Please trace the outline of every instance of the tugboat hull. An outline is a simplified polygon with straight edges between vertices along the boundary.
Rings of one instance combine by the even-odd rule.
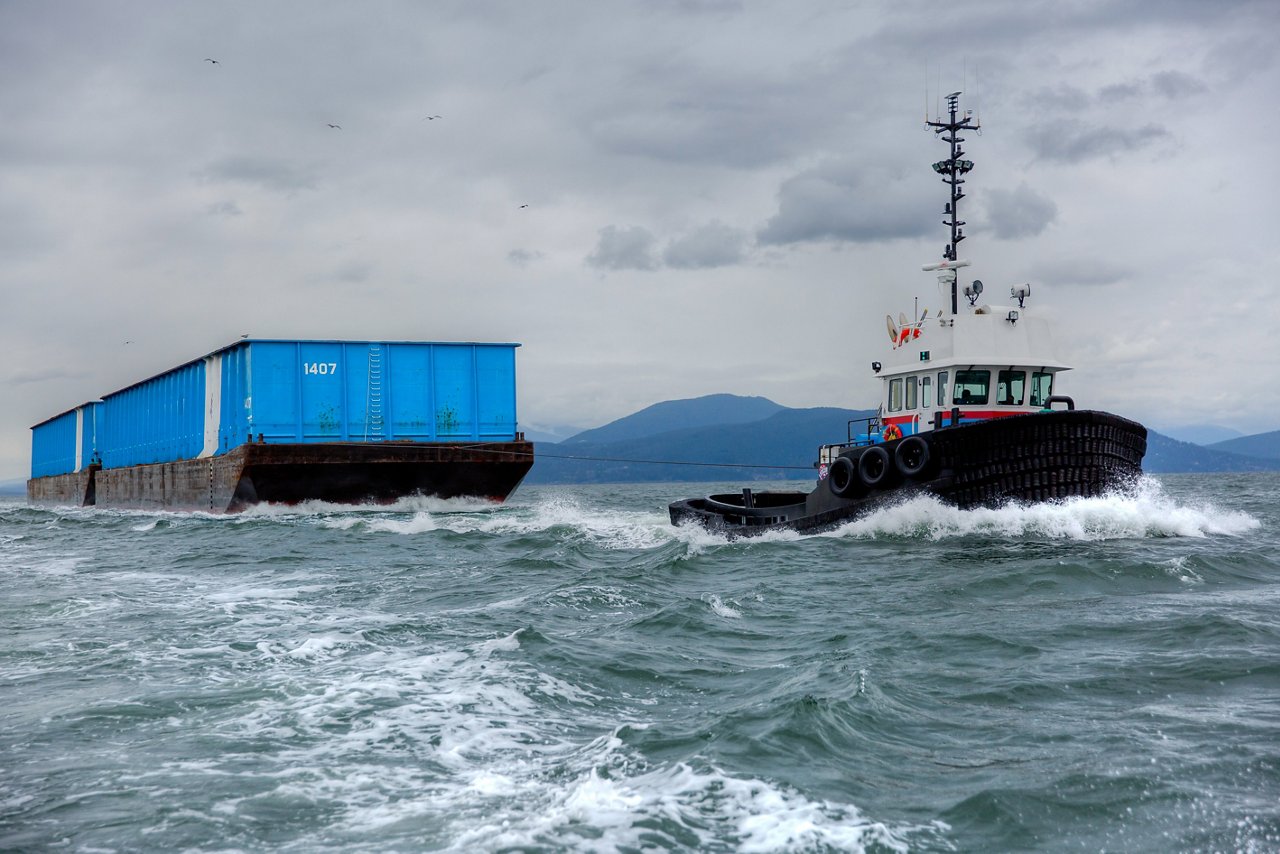
[[[826,476],[812,492],[774,492],[716,495],[673,502],[669,509],[673,524],[693,523],[732,537],[749,536],[775,530],[816,531],[832,528],[884,505],[917,494],[929,494],[962,509],[1001,505],[1010,501],[1033,503],[1097,495],[1127,486],[1139,477],[1148,434],[1143,425],[1110,413],[1072,410],[1046,412],[1007,417],[936,430],[866,447],[846,447],[832,463]]]

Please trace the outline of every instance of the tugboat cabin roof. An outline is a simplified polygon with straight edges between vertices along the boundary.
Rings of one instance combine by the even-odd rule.
[[[1070,366],[1058,358],[1049,322],[1027,308],[1005,308],[982,305],[975,308],[964,307],[954,316],[929,312],[928,318],[914,326],[904,342],[885,355],[879,375],[886,379],[924,370],[975,365],[1010,365],[1052,371],[1070,370]]]

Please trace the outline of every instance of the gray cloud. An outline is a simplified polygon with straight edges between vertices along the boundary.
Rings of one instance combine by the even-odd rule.
[[[997,239],[1017,239],[1039,235],[1056,219],[1058,207],[1051,199],[1037,192],[1024,183],[1013,190],[993,189],[985,193],[987,226]]]
[[[229,200],[223,200],[206,206],[205,212],[212,216],[236,217],[242,215],[243,211],[235,201]]]
[[[1078,121],[1068,121],[1031,128],[1026,135],[1027,142],[1037,156],[1045,160],[1075,163],[1097,158],[1108,157],[1140,150],[1173,137],[1162,125],[1151,123],[1136,129],[1130,129],[1089,124]]]
[[[745,257],[749,236],[745,231],[717,222],[713,222],[696,229],[685,235],[670,242],[663,253],[663,261],[668,267],[689,269],[718,267],[740,263]]]
[[[1208,92],[1208,87],[1203,81],[1181,71],[1162,71],[1151,76],[1150,83],[1151,87],[1158,93],[1169,99],[1179,99]]]
[[[1108,85],[1098,91],[1098,100],[1103,103],[1114,104],[1154,95],[1172,100],[1181,100],[1207,92],[1209,88],[1204,81],[1181,70],[1168,70],[1155,73],[1144,79]]]
[[[1166,406],[1159,392],[1176,381],[1199,406],[1212,397],[1261,430],[1280,427],[1265,396],[1227,388],[1201,365],[1244,355],[1260,372],[1254,387],[1280,385],[1280,337],[1233,338],[1239,310],[1224,301],[1218,318],[1193,287],[1204,281],[1265,306],[1270,188],[1280,183],[1273,149],[1280,119],[1267,105],[1280,85],[1277,2],[974,0],[968,3],[682,0],[601,4],[385,0],[378,15],[348,3],[156,4],[63,0],[51,3],[0,3],[0,329],[13,363],[0,370],[0,480],[25,471],[31,423],[219,346],[243,331],[279,337],[426,338],[520,341],[521,419],[592,426],[662,399],[719,391],[776,395],[786,405],[868,405],[877,381],[847,365],[879,358],[879,335],[814,336],[814,308],[850,298],[850,266],[886,300],[900,296],[945,241],[940,215],[945,188],[928,168],[944,148],[918,127],[924,76],[933,95],[963,88],[986,126],[965,145],[978,166],[966,187],[967,250],[979,279],[1106,288],[1107,311],[1077,299],[1058,304],[1066,345],[1086,334],[1121,340],[1157,305],[1161,326],[1143,395],[1092,353],[1071,377],[1076,398],[1135,416]],[[653,357],[691,347],[730,353],[752,334],[752,358],[787,377],[770,386],[766,371]],[[654,288],[589,289],[601,272],[645,270]],[[658,290],[694,270],[700,286],[681,290],[679,311]],[[30,382],[48,367],[85,373]],[[1187,341],[1209,356],[1185,363]],[[243,305],[254,305],[253,327],[243,326]],[[601,311],[631,322],[600,325]]]
[[[787,179],[778,190],[778,211],[758,233],[757,239],[763,245],[783,245],[819,241],[864,242],[921,236],[929,233],[934,221],[923,213],[935,207],[939,196],[929,197],[927,179],[888,171],[859,159],[846,158],[831,161]]]
[[[517,248],[509,252],[507,256],[509,262],[518,267],[524,268],[537,261],[543,258],[543,253],[533,250],[522,248]]]
[[[302,190],[316,189],[317,181],[315,170],[291,161],[279,158],[244,156],[232,156],[213,162],[200,173],[200,177],[209,182],[232,182],[248,184],[276,192],[292,193]]]
[[[600,230],[596,247],[586,260],[588,265],[599,269],[612,270],[654,270],[658,266],[655,253],[656,239],[648,229],[640,226],[621,227],[610,225]]]
[[[1057,258],[1039,263],[1031,269],[1030,274],[1034,280],[1057,285],[1088,287],[1103,287],[1121,282],[1132,275],[1132,271],[1122,266],[1106,260],[1084,256],[1068,258]]]

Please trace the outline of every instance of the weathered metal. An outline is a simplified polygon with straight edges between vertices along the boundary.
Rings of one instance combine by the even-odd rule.
[[[474,497],[502,502],[517,487],[534,463],[534,444],[522,439],[510,442],[452,444],[434,443],[371,443],[245,444],[219,456],[109,469],[93,466],[83,471],[28,480],[28,498],[31,502],[112,508],[159,509],[234,513],[261,502],[292,504],[310,500],[343,504],[388,503],[403,497],[421,495],[443,498]]]

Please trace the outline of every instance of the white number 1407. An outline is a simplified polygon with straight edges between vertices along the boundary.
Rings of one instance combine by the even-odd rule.
[[[304,374],[320,375],[337,374],[337,363],[313,362],[308,363],[303,363],[303,368]]]

